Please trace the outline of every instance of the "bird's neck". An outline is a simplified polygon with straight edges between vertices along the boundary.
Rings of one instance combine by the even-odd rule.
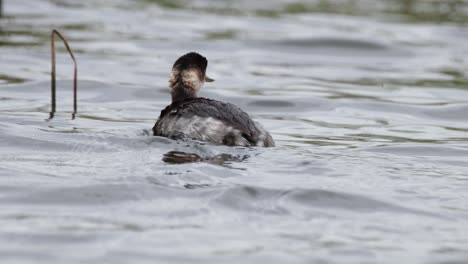
[[[189,98],[195,98],[197,97],[197,93],[195,88],[189,87],[180,82],[181,83],[177,83],[170,89],[171,91],[172,102],[180,101]]]

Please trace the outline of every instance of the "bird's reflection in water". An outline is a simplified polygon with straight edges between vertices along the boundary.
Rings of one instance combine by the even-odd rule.
[[[248,155],[233,155],[224,153],[211,157],[203,157],[197,154],[193,153],[188,153],[180,151],[170,151],[163,155],[162,160],[167,163],[174,164],[178,164],[198,162],[204,162],[212,164],[219,165],[231,168],[233,167],[228,166],[230,162],[241,162],[246,160],[251,157]],[[242,168],[235,168],[238,169],[244,169]]]

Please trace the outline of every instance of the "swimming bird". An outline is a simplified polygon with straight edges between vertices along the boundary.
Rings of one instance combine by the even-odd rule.
[[[177,139],[189,138],[202,141],[231,146],[252,146],[271,147],[275,146],[275,142],[269,133],[258,123],[252,120],[248,114],[235,105],[207,98],[198,97],[198,93],[205,83],[215,81],[206,75],[206,71],[208,63],[207,59],[201,55],[195,52],[191,52],[182,56],[175,61],[169,80],[169,89],[172,99],[172,103],[162,110],[160,115],[153,128],[153,135]]]

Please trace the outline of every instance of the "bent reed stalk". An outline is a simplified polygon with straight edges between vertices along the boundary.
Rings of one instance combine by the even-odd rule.
[[[56,71],[55,48],[55,36],[57,36],[61,39],[74,63],[73,89],[73,107],[72,120],[74,119],[77,112],[77,63],[73,53],[67,41],[60,32],[55,29],[53,29],[50,36],[51,42],[51,62],[52,66],[51,71],[51,110],[50,115],[48,120],[53,119],[56,109]]]

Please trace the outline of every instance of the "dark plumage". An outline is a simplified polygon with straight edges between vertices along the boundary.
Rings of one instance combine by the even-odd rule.
[[[195,116],[205,118],[213,118],[231,126],[235,130],[239,130],[242,137],[246,139],[251,145],[255,145],[258,140],[261,133],[254,122],[250,119],[249,115],[233,104],[222,102],[206,98],[188,98],[181,101],[174,102],[161,111],[161,115],[153,128],[154,135],[162,136],[166,136],[160,133],[163,131],[162,126],[162,122],[171,122],[175,119],[182,118],[187,119],[191,119]],[[234,140],[230,139],[235,135],[228,133],[223,139],[223,144],[230,145]],[[271,136],[263,140],[272,141]],[[174,135],[174,137],[178,137],[178,135]]]
[[[174,64],[169,83],[173,102],[162,111],[153,129],[154,136],[163,136],[176,139],[187,137],[199,140],[209,141],[215,143],[228,145],[253,146],[274,146],[274,142],[271,136],[262,126],[251,119],[248,114],[243,111],[238,107],[232,104],[205,98],[198,98],[197,93],[205,81],[213,81],[206,76],[207,60],[202,56],[193,52],[180,57]]]
[[[190,52],[178,58],[175,62],[172,68],[176,68],[180,71],[185,69],[194,68],[198,68],[203,71],[202,72],[204,76],[205,74],[208,62],[206,58],[195,52]]]

